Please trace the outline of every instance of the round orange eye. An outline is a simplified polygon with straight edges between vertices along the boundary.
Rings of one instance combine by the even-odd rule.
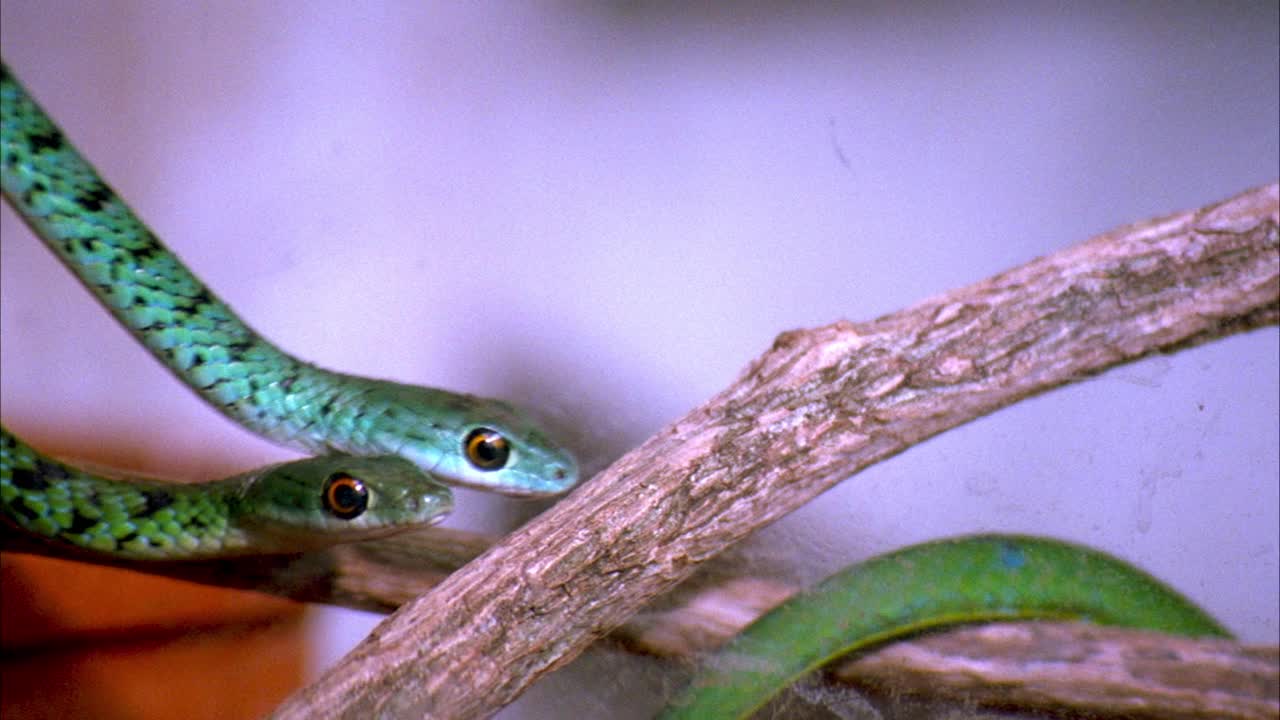
[[[510,447],[508,441],[497,431],[482,427],[471,431],[464,440],[464,451],[469,462],[478,469],[486,471],[496,470],[505,466],[510,456]]]
[[[322,494],[323,507],[338,519],[349,520],[357,517],[365,511],[368,505],[369,492],[363,482],[357,478],[342,472],[338,472],[329,476],[325,483]]]

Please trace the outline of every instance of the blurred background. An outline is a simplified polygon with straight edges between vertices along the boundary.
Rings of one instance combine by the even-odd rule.
[[[477,4],[246,2],[185,3],[6,0],[0,6],[3,58],[120,193],[192,268],[259,330],[302,358],[347,371],[505,398],[538,412],[593,472],[723,387],[782,330],[874,317],[1030,260],[1124,223],[1208,203],[1275,179],[1280,165],[1280,23],[1276,3],[931,3],[920,5],[603,3]],[[1032,532],[1088,543],[1128,558],[1190,595],[1250,643],[1279,641],[1280,422],[1277,329],[1268,328],[1168,356],[1154,357],[1040,396],[945,434],[854,477],[732,551],[744,567],[807,583],[858,559],[926,539],[980,531]],[[6,207],[0,218],[0,398],[5,426],[39,445],[127,448],[144,470],[201,479],[293,456],[236,428],[181,387],[104,313]],[[600,647],[535,686],[501,718],[649,717],[676,682],[661,663]],[[337,660],[380,617],[318,607],[310,612],[310,676]],[[496,534],[510,530],[544,507],[462,490],[449,525]]]

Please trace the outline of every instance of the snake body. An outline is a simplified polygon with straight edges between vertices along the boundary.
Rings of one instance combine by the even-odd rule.
[[[435,523],[453,507],[451,491],[399,456],[361,457],[334,454],[263,467],[222,480],[188,484],[141,478],[109,478],[45,457],[0,426],[0,500],[5,518],[29,533],[95,553],[140,560],[194,559],[253,553],[294,552],[330,544],[367,539]]]
[[[687,689],[659,715],[665,720],[745,717],[795,680],[838,656],[927,629],[959,623],[1023,619],[1077,619],[1192,636],[1230,636],[1217,622],[1187,599],[1149,575],[1116,558],[1086,547],[1042,538],[1012,535],[982,535],[917,544],[849,567],[792,598],[760,618],[708,659]]]
[[[429,388],[343,374],[314,366],[289,355],[253,331],[161,242],[102,179],[4,65],[0,66],[0,182],[8,202],[96,297],[155,356],[210,404],[243,426],[280,443],[312,453],[341,452],[356,455],[398,455],[447,482],[517,496],[545,496],[564,492],[578,481],[576,461],[519,411],[505,402]]]

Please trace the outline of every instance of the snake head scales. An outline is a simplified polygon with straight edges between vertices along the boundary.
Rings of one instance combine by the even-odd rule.
[[[257,469],[238,477],[239,491],[230,502],[232,515],[246,532],[256,536],[257,547],[305,548],[312,544],[329,545],[386,536],[403,530],[428,526],[445,517],[453,507],[452,492],[408,461],[396,456],[357,456],[330,454]]]
[[[347,385],[327,408],[327,424],[347,428],[342,434],[332,433],[325,438],[329,448],[355,454],[396,454],[449,483],[518,497],[541,497],[564,493],[579,481],[578,465],[571,453],[555,444],[529,417],[503,401],[387,381],[364,381]]]

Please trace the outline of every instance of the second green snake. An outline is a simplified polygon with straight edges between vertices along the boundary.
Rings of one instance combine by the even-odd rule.
[[[838,656],[927,629],[959,623],[1023,619],[1083,620],[1190,636],[1229,636],[1223,628],[1189,600],[1144,572],[1120,560],[1087,547],[1043,538],[1013,535],[980,535],[918,544],[847,568],[765,614],[710,658],[690,685],[660,716],[665,720],[746,717],[780,690]]]
[[[0,517],[33,535],[110,557],[143,560],[186,560],[232,555],[295,552],[338,543],[369,539],[432,524],[445,516],[453,505],[450,491],[407,461],[395,456],[371,457],[328,455],[259,468],[227,479],[203,483],[172,483],[143,478],[109,478],[45,457],[0,426]]]
[[[516,409],[502,401],[338,373],[300,361],[259,336],[171,253],[101,178],[4,65],[0,63],[0,179],[6,199],[46,243],[126,328],[172,371],[212,405],[242,425],[277,442],[313,453],[342,452],[357,455],[398,455],[447,482],[518,496],[547,496],[565,491],[579,480],[575,459]]]

